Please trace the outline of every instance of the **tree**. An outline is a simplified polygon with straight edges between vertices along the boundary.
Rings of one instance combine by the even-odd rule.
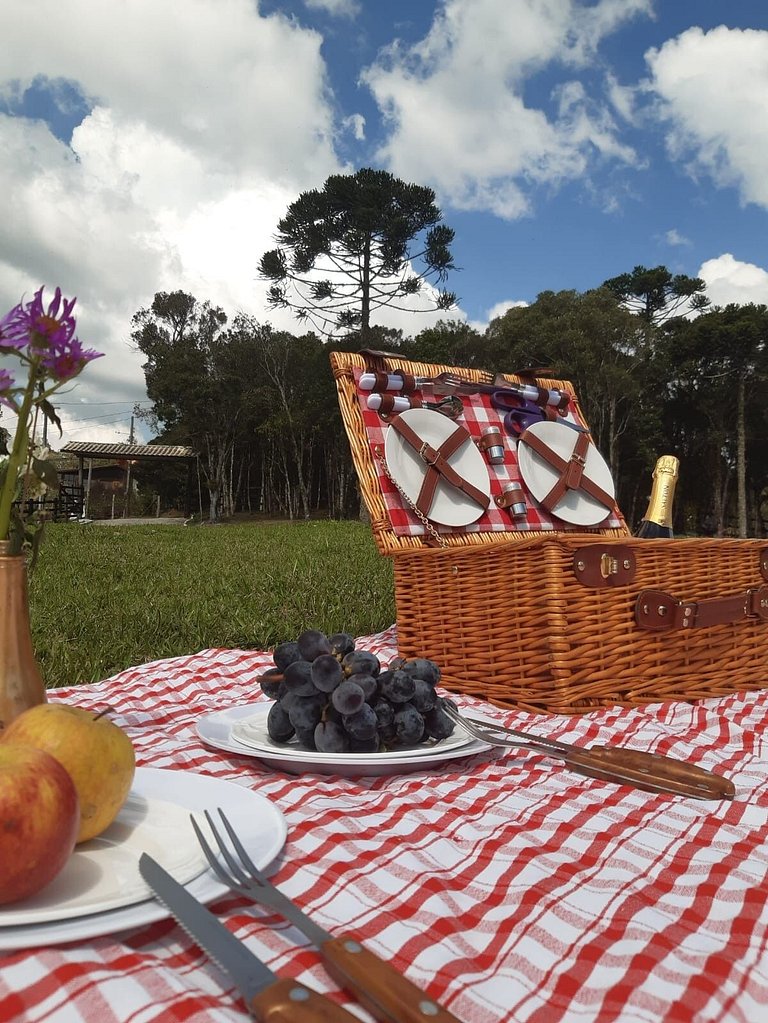
[[[132,319],[132,340],[147,357],[144,367],[148,395],[154,404],[149,417],[156,424],[163,424],[163,439],[168,443],[186,443],[196,448],[200,455],[200,463],[210,495],[210,519],[214,521],[232,510],[227,473],[238,427],[237,400],[240,376],[227,365],[227,346],[220,333],[227,322],[225,312],[206,303],[200,305],[194,297],[181,291],[156,293],[150,310],[139,310]]]
[[[603,287],[608,289],[633,312],[649,323],[657,325],[674,316],[688,304],[691,310],[701,312],[711,304],[704,293],[706,286],[704,280],[680,274],[674,276],[664,265],[650,269],[638,264],[631,273],[625,273],[605,281]]]
[[[525,366],[553,366],[554,374],[573,383],[596,443],[605,456],[615,477],[626,458],[621,446],[631,442],[634,457],[648,424],[639,423],[637,411],[642,393],[644,350],[643,335],[636,318],[619,304],[615,296],[604,288],[582,293],[574,291],[542,292],[531,306],[511,308],[490,323],[486,333],[486,344],[492,370],[499,369],[513,372]]]
[[[444,224],[432,189],[404,182],[385,172],[365,168],[352,175],[333,175],[326,180],[322,190],[303,192],[278,223],[277,247],[263,254],[259,264],[260,276],[271,283],[267,296],[271,308],[290,308],[299,320],[308,321],[325,337],[340,331],[358,330],[366,344],[372,312],[383,307],[403,308],[400,300],[421,293],[426,282],[443,284],[454,266],[450,249],[455,232]],[[438,289],[432,308],[447,309],[457,302],[454,293]],[[414,252],[411,246],[418,241],[419,249]]]
[[[768,392],[768,308],[762,305],[729,305],[717,308],[690,323],[682,322],[670,333],[668,341],[673,369],[671,375],[671,392],[677,404],[684,402],[698,418],[691,426],[691,433],[703,434],[699,446],[708,446],[711,474],[702,481],[714,507],[718,532],[723,532],[728,476],[734,469],[736,481],[737,533],[746,538],[748,521],[747,482],[749,464],[761,466],[758,454],[764,449],[765,411]],[[758,508],[765,478],[753,471],[754,504]],[[701,432],[702,419],[707,425]]]

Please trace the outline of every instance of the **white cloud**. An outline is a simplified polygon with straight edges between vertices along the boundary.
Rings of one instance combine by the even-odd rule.
[[[128,346],[131,314],[150,304],[155,291],[180,288],[223,306],[230,315],[241,308],[283,327],[295,325],[286,314],[267,312],[264,283],[257,280],[258,258],[272,243],[276,222],[301,189],[318,186],[330,173],[342,171],[333,149],[333,112],[318,35],[280,16],[261,17],[251,0],[185,0],[184,5],[147,0],[128,0],[120,4],[95,4],[90,0],[6,0],[0,54],[0,93],[19,96],[38,75],[52,84],[71,81],[89,101],[90,110],[72,134],[71,147],[55,137],[43,122],[0,115],[0,314],[43,284],[77,296],[78,332],[83,342],[107,354],[79,377],[66,401],[145,400],[142,357]],[[72,405],[65,420],[71,429],[79,408]],[[32,56],[27,40],[36,40]]]
[[[488,322],[503,315],[508,309],[527,307],[529,303],[523,300],[504,300],[495,304],[488,310],[486,314]]]
[[[352,114],[342,120],[342,126],[346,129],[352,132],[353,136],[357,141],[361,141],[365,139],[365,130],[366,120],[364,116],[360,114]]]
[[[664,238],[667,244],[674,246],[689,246],[692,244],[690,240],[679,232],[676,228],[672,228],[665,233]]]
[[[667,145],[672,157],[686,162],[691,175],[708,174],[719,186],[736,186],[743,200],[768,208],[768,31],[720,27],[707,32],[694,27],[645,55],[652,77],[650,85],[660,99],[660,115],[669,122]]]
[[[363,75],[392,130],[379,155],[399,177],[433,184],[443,197],[460,209],[487,209],[504,218],[526,215],[531,205],[526,191],[531,182],[554,185],[583,175],[596,155],[630,164],[636,157],[631,149],[619,142],[610,111],[587,95],[581,83],[564,79],[554,94],[556,109],[553,115],[526,105],[522,84],[530,76],[557,63],[573,70],[590,62],[601,39],[631,17],[652,12],[649,0],[600,0],[589,8],[571,0],[558,0],[544,4],[526,0],[446,0],[425,39],[409,48],[393,44]]]
[[[360,11],[360,5],[358,0],[304,0],[305,5],[310,9],[321,10],[333,16],[355,18]]]
[[[703,262],[697,275],[703,279],[707,286],[707,294],[713,305],[724,306],[730,303],[741,304],[755,303],[768,305],[768,270],[751,263],[738,260],[729,252]]]
[[[527,307],[530,304],[524,300],[513,300],[502,300],[496,303],[490,308],[486,312],[484,319],[468,321],[470,326],[482,334],[487,329],[491,321],[501,316],[510,309]]]

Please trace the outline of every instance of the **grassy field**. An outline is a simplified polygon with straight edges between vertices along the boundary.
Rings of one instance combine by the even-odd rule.
[[[29,587],[33,638],[38,660],[48,687],[97,681],[131,665],[211,647],[264,649],[297,636],[305,627],[364,635],[386,628],[395,620],[392,562],[376,552],[369,526],[358,522],[313,522],[297,524],[219,526],[215,527],[48,525],[41,554]]]

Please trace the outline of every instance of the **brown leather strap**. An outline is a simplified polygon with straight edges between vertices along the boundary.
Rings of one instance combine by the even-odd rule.
[[[414,503],[421,513],[428,516],[438,482],[442,479],[460,491],[484,509],[490,504],[490,497],[462,478],[448,462],[448,458],[466,441],[471,441],[471,437],[464,427],[458,426],[437,449],[422,440],[414,430],[399,415],[391,418],[391,425],[406,442],[420,455],[427,467],[426,473],[418,496]]]
[[[697,601],[682,601],[663,591],[645,590],[639,594],[635,607],[636,622],[641,628],[652,631],[687,630],[694,628],[734,623],[746,618],[757,618],[768,622],[768,585],[762,585],[740,594]]]
[[[581,490],[596,500],[610,511],[615,507],[614,498],[585,475],[584,470],[586,458],[590,443],[587,434],[583,433],[576,434],[577,439],[570,457],[567,461],[550,448],[535,434],[528,429],[521,434],[520,441],[526,443],[551,466],[559,472],[560,476],[550,491],[539,503],[550,512],[556,515],[556,506],[568,490]]]
[[[380,395],[380,402],[378,411],[381,416],[388,416],[394,412],[396,399],[401,394],[395,395],[388,393],[384,393]],[[422,407],[422,399],[413,395],[408,398],[411,408],[418,408]],[[400,410],[402,412],[402,405]]]

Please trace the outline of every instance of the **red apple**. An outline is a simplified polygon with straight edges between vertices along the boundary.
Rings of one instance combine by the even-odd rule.
[[[77,791],[69,774],[52,755],[32,747],[0,744],[0,904],[19,901],[37,893],[55,878],[64,867],[73,851],[80,822],[80,812]]]

